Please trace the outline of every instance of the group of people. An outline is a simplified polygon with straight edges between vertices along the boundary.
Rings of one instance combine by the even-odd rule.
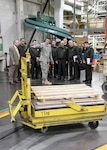
[[[53,77],[58,79],[59,80],[79,80],[80,78],[80,63],[84,61],[85,67],[85,81],[83,81],[87,84],[91,84],[92,78],[92,63],[94,52],[93,48],[91,48],[88,42],[84,42],[83,44],[83,48],[80,48],[75,41],[69,40],[68,42],[66,38],[62,39],[57,47],[56,42],[57,41],[53,40],[52,41],[48,38],[46,38],[45,42],[44,42],[39,45],[38,45],[36,40],[33,40],[30,45],[29,50],[31,58],[31,77],[32,79],[37,78],[42,78],[42,84],[45,85],[49,85],[53,84],[47,79]],[[18,70],[18,77],[20,80],[20,71],[19,72],[18,69],[20,70],[20,59],[21,57],[25,57],[25,50],[26,44],[25,39],[21,38],[20,41],[16,40],[13,42],[13,46],[9,48],[10,60],[9,79],[10,84],[15,84],[17,81],[17,72]],[[84,53],[84,58],[82,54],[82,53]]]

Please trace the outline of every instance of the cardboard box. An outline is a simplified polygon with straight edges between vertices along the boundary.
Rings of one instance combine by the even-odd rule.
[[[103,72],[104,66],[104,65],[99,64],[101,63],[95,63],[97,64],[93,67],[93,71],[98,72]]]

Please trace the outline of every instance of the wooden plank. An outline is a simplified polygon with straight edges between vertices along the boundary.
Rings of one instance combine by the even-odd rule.
[[[37,97],[39,101],[40,100],[42,99],[49,100],[53,100],[57,99],[55,100],[60,99],[66,99],[75,98],[73,99],[77,98],[81,98],[80,99],[91,97],[95,98],[95,97],[99,95],[91,95],[91,96],[84,93],[84,94],[79,93],[78,95],[76,94],[77,95],[73,94],[75,95],[71,94],[73,95],[68,95],[62,96],[64,95],[61,96],[60,94],[60,98],[58,95],[54,96],[41,96]]]
[[[75,103],[73,102],[69,101],[71,100],[64,101],[66,100],[59,100],[61,101],[57,100],[59,101],[45,101],[45,103],[37,101],[36,102],[37,105],[45,105],[43,104],[50,105],[63,104],[68,104],[69,103],[70,104]],[[98,101],[91,99],[92,100],[88,99],[84,99],[84,101],[82,101],[79,99],[77,100],[74,102],[80,104],[79,103],[85,104],[90,102],[90,104],[95,102],[95,103],[99,102],[103,103],[105,101],[100,99],[99,101]]]
[[[63,100],[66,101],[68,100],[74,102],[72,101],[77,102],[79,98],[79,101],[83,102],[85,100],[83,99],[88,99],[89,98],[89,101],[92,97],[93,102],[95,100],[96,101],[100,100],[99,99],[98,95],[96,99],[96,96],[91,96],[90,98],[88,97],[86,96],[88,95],[84,95],[84,98],[82,94],[82,97],[79,96],[81,95],[74,97],[76,96],[72,97],[70,96],[72,95],[68,96],[68,95],[65,97],[54,96],[48,97],[50,96],[46,97],[48,96],[40,97],[35,97],[33,98],[44,103],[46,103],[48,101],[54,101],[54,103],[57,101]]]
[[[46,91],[33,91],[34,93],[37,97],[42,96],[49,96],[60,95],[64,95],[73,94],[84,93],[82,94],[87,93],[87,95],[91,94],[91,95],[95,94],[93,95],[97,95],[100,93],[93,91],[95,90],[89,89],[91,90],[76,90],[72,91],[74,90],[70,91],[72,90],[68,91],[57,91],[59,90],[55,91],[50,91],[52,92]]]
[[[76,84],[72,85],[59,85],[45,86],[31,86],[31,89],[35,89],[37,90],[41,89],[39,90],[46,89],[50,89],[48,90],[53,89],[60,89],[65,88],[63,89],[70,88],[74,88],[72,89],[77,88],[78,88],[78,89],[83,87],[87,88],[86,87],[90,88],[90,87],[84,84]]]
[[[55,99],[53,100],[62,99],[67,99],[74,98],[72,99],[82,98],[80,99],[92,97],[96,99],[100,98],[101,96],[100,95],[91,93],[91,96],[89,92],[89,94],[85,93],[81,93],[75,94],[76,93],[73,94],[65,94],[67,95],[63,94],[51,95],[46,95],[40,96],[36,95],[36,98],[39,100],[43,99],[47,100],[51,100]]]
[[[88,89],[91,87],[84,85],[86,84],[80,84],[76,85],[75,86],[73,85],[59,85],[55,86],[57,85],[47,86],[31,86],[31,89],[42,90],[47,90],[60,89],[76,89],[74,88],[78,89],[83,88],[88,88]]]
[[[64,94],[69,93],[77,92],[75,93],[81,92],[85,92],[89,91],[93,93],[93,92],[97,93],[95,90],[87,86],[85,86],[81,88],[82,87],[77,88],[73,88],[75,87],[71,88],[72,86],[73,85],[69,86],[62,86],[64,87],[60,86],[59,88],[54,87],[54,86],[48,89],[43,88],[39,88],[39,89],[35,87],[32,87],[32,91],[36,94],[37,94],[41,93],[39,94],[43,95],[43,93],[48,93],[46,94],[51,93],[56,93],[54,94],[61,93],[66,93]]]
[[[35,87],[32,87],[32,91],[38,96],[42,96],[45,95],[43,96],[48,95],[55,95],[59,94],[57,95],[64,93],[62,94],[66,94],[77,93],[75,94],[80,93],[85,93],[89,92],[87,93],[92,92],[89,94],[96,93],[94,94],[99,94],[99,92],[97,92],[93,89],[88,86],[85,86],[81,88],[79,86],[79,89],[75,88],[74,87],[73,85],[73,89],[72,87],[71,89],[72,85],[68,86],[69,85],[65,86],[61,86],[63,85],[59,86],[59,88],[55,88],[58,86],[53,87],[55,86],[50,87],[52,88],[47,87],[50,89],[45,89],[40,87],[39,89]],[[66,88],[67,87],[69,88]]]
[[[74,87],[78,86],[76,87],[81,86],[86,86],[90,87],[88,85],[84,84],[65,84],[61,85],[63,84],[59,85],[60,84],[56,85],[53,85],[49,86],[51,85],[38,86],[33,86],[31,87],[35,87],[39,88],[44,87],[48,88],[53,87],[59,87],[57,86],[62,87],[64,86],[65,88],[65,86],[70,87],[70,86]]]
[[[45,93],[48,92],[66,92],[71,91],[69,92],[76,91],[87,91],[87,90],[91,91],[95,91],[96,90],[89,88],[84,88],[86,87],[82,88],[78,88],[80,89],[74,88],[67,88],[61,89],[63,88],[55,89],[57,88],[53,89],[55,88],[51,89],[40,89],[32,88],[31,87],[32,91]]]
[[[85,98],[88,101],[98,101],[100,97],[101,100],[101,94],[100,94],[90,87],[84,84],[78,84],[74,85],[74,84],[72,85],[61,85],[45,86],[35,86],[31,87],[33,95],[33,98],[43,103],[45,103],[50,102],[50,103],[54,101],[54,103],[58,102],[59,101],[64,103],[69,102],[84,102]]]

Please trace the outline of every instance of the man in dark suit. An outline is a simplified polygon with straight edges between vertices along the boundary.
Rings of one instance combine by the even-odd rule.
[[[55,59],[56,59],[56,50],[57,50],[56,41],[55,40],[52,40],[52,42],[51,41],[52,57],[53,57],[53,61],[54,61],[54,68],[53,68],[53,65],[50,63],[50,71],[49,71],[49,76],[51,79],[52,77],[56,78],[58,73],[58,64],[56,64]],[[53,69],[55,69],[53,70]],[[54,71],[54,72],[53,72]]]
[[[63,80],[66,80],[66,64],[68,63],[67,52],[65,45],[64,47],[64,43],[63,39],[60,43],[60,44],[56,51],[56,62],[58,65],[58,80],[60,80],[61,79],[61,75]]]
[[[74,50],[74,44],[72,40],[69,40],[68,45],[68,57],[69,67],[69,71],[70,79],[68,80],[73,80],[74,78],[74,65],[73,56],[75,55]]]
[[[41,52],[40,46],[37,46],[37,44],[36,40],[33,40],[29,49],[29,50],[31,57],[31,78],[33,79],[37,78],[36,79],[40,78],[41,74],[40,61],[39,62],[40,56],[40,50]],[[36,75],[35,72],[35,68],[36,70]]]
[[[65,46],[67,53],[68,51],[68,43],[67,38],[65,38],[63,39],[64,43],[64,48]],[[68,79],[68,63],[66,63],[65,71],[66,73],[66,79]]]
[[[76,41],[72,42],[74,43],[74,48],[75,54],[77,57],[76,61],[74,63],[74,75],[76,80],[80,80],[80,72],[79,63],[81,62],[82,58],[82,54],[81,49],[78,45]]]
[[[18,49],[19,41],[18,40],[14,40],[13,42],[13,46],[10,47],[9,50],[10,61],[9,76],[9,82],[10,84],[14,84],[18,82],[17,73],[18,75],[18,70],[20,55]]]
[[[86,64],[85,75],[86,79],[85,82],[87,84],[91,84],[92,78],[92,62],[94,53],[94,49],[90,47],[89,43],[87,42],[85,42],[84,45],[85,49],[84,54],[84,59]]]
[[[19,43],[18,48],[20,56],[19,66],[18,71],[18,79],[20,82],[21,78],[20,80],[21,76],[20,70],[21,68],[21,57],[26,57],[25,53],[27,52],[25,50],[26,46],[26,42],[24,38],[20,38],[20,45]]]
[[[19,43],[18,48],[20,56],[21,57],[25,57],[26,55],[25,54],[26,50],[25,52],[26,42],[24,38],[20,38],[20,45]]]

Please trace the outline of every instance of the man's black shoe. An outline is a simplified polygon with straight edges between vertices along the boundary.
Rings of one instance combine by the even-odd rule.
[[[84,82],[87,84],[91,84],[91,83],[90,79],[89,81]]]
[[[69,81],[75,80],[74,79],[73,75],[72,77],[70,77]]]
[[[58,78],[58,80],[61,80],[61,78]]]

